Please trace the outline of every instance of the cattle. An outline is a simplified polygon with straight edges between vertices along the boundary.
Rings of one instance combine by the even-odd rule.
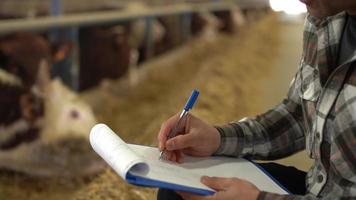
[[[157,18],[164,28],[165,32],[161,40],[158,41],[155,45],[154,49],[155,55],[158,55],[166,52],[173,49],[182,44],[183,44],[184,40],[189,38],[184,38],[182,27],[183,23],[182,17],[179,15],[169,15],[165,16],[161,16]],[[189,32],[186,34],[190,34]]]
[[[36,79],[36,76],[39,65],[39,61],[43,59],[50,63],[51,61],[51,48],[47,40],[42,36],[37,34],[31,33],[15,33],[0,39],[0,64],[3,69],[13,74],[23,80],[25,87],[33,85]]]
[[[51,59],[49,48],[43,37],[32,34],[18,34],[0,42],[0,90],[0,164],[0,168],[18,171],[37,176],[77,176],[95,173],[104,168],[103,164],[90,149],[88,141],[88,135],[91,128],[97,122],[91,108],[79,96],[64,85],[59,78],[51,79],[49,66]]]
[[[30,142],[38,136],[38,128],[36,123],[37,119],[43,115],[43,102],[38,98],[31,92],[26,91],[22,86],[23,82],[19,78],[14,75],[9,73],[1,68],[0,70],[0,81],[1,79],[0,88],[0,105],[1,103],[0,112],[0,150],[5,150],[10,149],[18,145],[22,142]]]
[[[106,26],[104,27],[90,27],[81,29],[79,35],[80,55],[79,90],[85,90],[91,88],[99,84],[104,78],[115,79],[120,77],[127,73],[130,62],[130,49],[128,41],[128,34],[126,31],[125,26]]]
[[[1,71],[0,90],[1,88],[0,99],[1,104],[0,111],[0,126],[5,130],[4,126],[10,131],[3,131],[2,137],[7,138],[11,135],[13,139],[4,141],[0,141],[0,149],[4,149],[11,148],[19,144],[21,140],[29,141],[33,140],[38,134],[38,129],[36,122],[37,119],[43,116],[43,100],[36,94],[36,90],[33,86],[37,79],[37,75],[40,59],[46,62],[50,62],[50,49],[48,44],[44,38],[30,33],[19,33],[0,39],[0,66]]]
[[[192,15],[191,31],[194,36],[205,37],[207,38],[215,36],[219,31],[222,26],[222,24],[220,20],[213,14],[207,11],[201,11],[203,12],[196,13]]]
[[[220,10],[211,12],[205,11],[200,12],[192,14],[191,31],[194,36],[199,35],[208,35],[206,36],[212,35],[218,32],[229,33],[234,33],[242,26],[246,23],[244,15],[239,6],[235,5],[230,8],[231,9],[225,10]]]
[[[146,20],[140,18],[116,24],[116,25],[96,27],[89,27],[81,29],[79,34],[80,52],[80,82],[79,84],[80,90],[85,90],[93,87],[97,85],[104,79],[117,79],[127,75],[130,81],[130,85],[134,85],[137,81],[136,69],[139,63],[151,57],[154,53],[154,49],[150,49],[151,47],[147,46],[147,35],[151,35],[152,43],[153,45],[161,41],[165,33],[165,30],[158,20],[153,19],[152,22],[151,29],[148,29],[148,25]],[[146,8],[144,4],[140,3],[128,3],[122,11],[131,12],[138,12],[141,10]]]
[[[166,34],[166,30],[159,20],[153,18],[147,19],[143,19],[141,18],[130,21],[129,30],[130,57],[129,73],[128,76],[129,80],[129,84],[131,87],[137,84],[139,79],[137,70],[139,63],[148,59],[155,55],[155,49],[158,44],[163,41],[163,39]],[[147,8],[146,4],[139,2],[131,2],[126,4],[125,11],[130,12],[139,12]]]
[[[238,6],[236,5],[227,10],[213,12],[216,17],[222,22],[220,29],[221,32],[229,33],[233,33],[235,32],[246,23],[245,20],[245,18],[242,12]]]

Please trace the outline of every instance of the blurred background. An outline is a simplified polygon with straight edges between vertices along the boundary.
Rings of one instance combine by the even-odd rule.
[[[0,0],[0,199],[50,199],[155,199],[156,189],[134,187],[127,184],[104,163],[93,151],[89,144],[88,137],[91,127],[97,123],[106,123],[128,143],[157,146],[156,136],[163,121],[180,110],[192,89],[196,88],[202,93],[192,113],[209,123],[219,125],[248,116],[252,117],[269,109],[281,102],[296,71],[301,53],[303,24],[306,8],[297,0],[97,0]],[[301,152],[289,158],[277,161],[307,171],[311,163],[305,153]]]

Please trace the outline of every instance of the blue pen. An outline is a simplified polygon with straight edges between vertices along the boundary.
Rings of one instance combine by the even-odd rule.
[[[167,140],[172,138],[176,136],[177,134],[181,123],[188,114],[190,109],[192,109],[193,106],[197,99],[199,95],[199,91],[197,90],[193,90],[191,95],[186,103],[186,104],[180,115],[178,120],[174,127],[172,128],[167,137]],[[160,152],[159,160],[160,158],[161,160],[164,153],[164,150]]]

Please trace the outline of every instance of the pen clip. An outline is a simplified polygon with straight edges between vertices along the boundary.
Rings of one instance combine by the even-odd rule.
[[[184,109],[185,110],[187,111],[191,109],[196,101],[199,95],[199,91],[195,90],[193,90],[192,93],[185,106]]]

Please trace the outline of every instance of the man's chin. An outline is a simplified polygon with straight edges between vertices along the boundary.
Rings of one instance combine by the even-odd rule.
[[[298,0],[308,6],[309,5],[314,1],[311,0]]]
[[[337,12],[334,13],[322,11],[320,10],[316,10],[308,6],[307,5],[307,10],[309,14],[310,15],[316,18],[321,19],[326,17],[331,16],[335,14],[337,14]]]
[[[307,6],[307,10],[309,14],[310,15],[317,18],[323,18],[327,17],[332,16],[343,11],[344,10],[338,9],[320,9],[316,8],[313,6]]]

